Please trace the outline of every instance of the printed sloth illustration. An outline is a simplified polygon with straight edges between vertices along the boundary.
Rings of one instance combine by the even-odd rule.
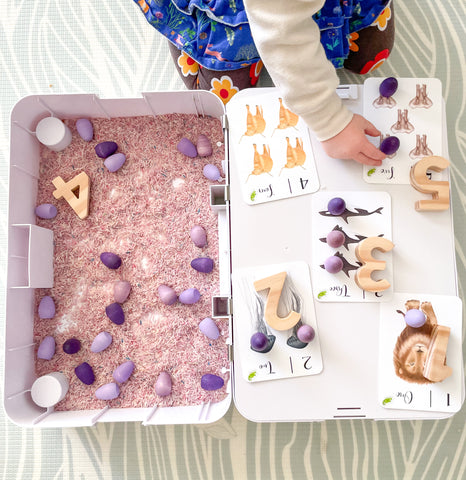
[[[414,309],[420,309],[426,316],[425,324],[416,328],[407,325],[398,337],[393,354],[393,358],[396,375],[406,381],[411,383],[426,384],[438,382],[443,380],[452,374],[452,368],[446,365],[446,353],[450,331],[449,327],[438,325],[436,317],[431,302],[424,302],[420,305],[419,300],[408,300],[405,305],[407,310]],[[401,310],[396,311],[405,315]]]

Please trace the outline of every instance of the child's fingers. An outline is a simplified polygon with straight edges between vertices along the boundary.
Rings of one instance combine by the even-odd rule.
[[[381,133],[372,123],[367,120],[364,128],[365,133],[369,135],[374,137],[382,135],[381,134]]]
[[[386,157],[386,155],[367,140],[361,150],[361,153],[365,154],[367,157],[380,161],[384,160]]]
[[[359,163],[372,166],[380,166],[382,163],[382,161],[368,156],[361,152],[354,156],[354,160],[358,162]]]

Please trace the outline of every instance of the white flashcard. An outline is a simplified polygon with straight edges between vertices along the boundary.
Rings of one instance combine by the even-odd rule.
[[[464,384],[462,361],[462,302],[458,297],[450,296],[396,293],[390,302],[380,305],[379,365],[378,374],[378,400],[383,407],[391,409],[443,412],[457,412],[461,407]],[[408,326],[405,317],[408,311],[421,316],[424,325]]]
[[[233,274],[233,290],[235,294],[234,314],[235,320],[235,342],[240,350],[243,377],[250,382],[282,379],[286,378],[319,374],[323,369],[318,329],[314,307],[310,277],[308,265],[303,261],[236,270]],[[258,346],[251,338],[259,332],[264,339],[264,347],[254,350]],[[311,337],[303,338],[303,331],[305,336],[311,332]],[[278,278],[282,280],[277,284],[273,282]]]
[[[380,95],[379,88],[384,78],[369,78],[364,82],[363,109],[365,118],[374,124],[382,133],[381,138],[371,140],[378,148],[383,138],[390,136],[397,136],[400,142],[400,147],[396,153],[385,159],[380,167],[363,166],[363,178],[367,183],[388,184],[410,184],[410,172],[411,166],[424,157],[433,156],[442,156],[443,148],[443,109],[442,88],[440,80],[433,78],[398,78],[398,88],[391,97],[384,97]],[[432,180],[447,180],[449,175],[445,172],[429,172]]]
[[[311,145],[308,128],[302,119],[288,109],[276,90],[264,89],[265,92],[258,89],[252,100],[250,95],[243,95],[240,91],[227,105],[229,128],[229,150],[239,174],[244,201],[251,205],[313,193],[319,189],[319,183],[313,150]]]
[[[391,241],[392,237],[391,224],[391,199],[389,194],[385,192],[341,191],[340,192],[320,191],[312,196],[312,261],[311,270],[314,295],[319,301],[328,302],[377,302],[389,300],[393,292],[393,264],[391,250],[386,252],[374,250],[373,257],[385,262],[383,270],[374,270],[371,274],[371,278],[375,281],[387,280],[390,285],[385,290],[376,292],[363,290],[355,281],[356,272],[363,266],[356,256],[356,248],[361,241],[371,237],[377,237]],[[345,203],[345,207],[341,215],[333,215],[329,210],[329,201],[341,198]],[[324,268],[335,256],[340,259],[341,270],[336,273],[332,273]],[[333,247],[329,245],[329,235],[339,231],[343,242],[341,246]]]

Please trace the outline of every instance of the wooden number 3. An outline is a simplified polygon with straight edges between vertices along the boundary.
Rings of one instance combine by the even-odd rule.
[[[420,200],[415,203],[415,207],[416,211],[436,211],[447,210],[449,207],[450,191],[449,181],[432,181],[427,177],[426,173],[428,169],[439,172],[445,169],[449,166],[449,161],[443,157],[437,156],[430,156],[422,159],[412,166],[410,172],[410,180],[411,184],[414,188],[422,193],[427,193],[432,195],[432,199],[428,200]]]
[[[64,197],[65,199],[77,214],[79,218],[83,219],[88,216],[90,195],[89,194],[90,183],[88,175],[84,172],[81,172],[69,181],[65,183],[63,179],[59,176],[52,180],[52,182],[56,188],[52,195],[57,199]]]
[[[286,317],[279,317],[277,313],[280,298],[281,294],[287,274],[285,271],[274,275],[254,282],[254,287],[257,292],[268,289],[270,289],[267,297],[264,316],[267,323],[274,329],[280,331],[288,330],[296,325],[300,319],[301,315],[295,311],[291,311]]]
[[[355,251],[357,258],[364,264],[356,271],[355,280],[358,286],[365,291],[374,292],[384,291],[390,287],[390,283],[385,279],[374,281],[371,277],[372,272],[386,269],[385,268],[386,262],[381,260],[374,259],[371,252],[376,249],[386,252],[390,251],[395,245],[389,240],[383,237],[368,237],[358,243]]]

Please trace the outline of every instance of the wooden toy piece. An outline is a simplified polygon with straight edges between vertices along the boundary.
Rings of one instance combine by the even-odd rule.
[[[282,272],[254,282],[254,287],[257,292],[268,289],[270,289],[267,297],[264,316],[267,323],[274,329],[280,331],[288,330],[297,324],[301,317],[299,313],[292,311],[285,317],[279,317],[277,313],[280,298],[281,294],[287,274],[286,272]]]
[[[412,166],[410,172],[410,181],[412,186],[421,193],[428,193],[432,195],[432,199],[428,200],[420,200],[415,203],[415,207],[416,211],[440,211],[449,209],[450,197],[450,186],[448,181],[433,181],[428,178],[426,173],[428,169],[439,172],[447,168],[450,164],[448,160],[440,156],[430,156],[422,159]]]
[[[57,199],[64,198],[73,209],[80,219],[83,219],[87,217],[89,212],[90,190],[90,181],[88,176],[85,172],[81,172],[73,178],[67,182],[66,182],[59,176],[52,180],[52,182],[56,188],[52,195]]]
[[[364,264],[356,271],[355,280],[358,286],[365,291],[374,292],[384,291],[390,287],[390,283],[385,279],[374,281],[371,277],[372,272],[378,270],[385,270],[386,261],[374,259],[371,252],[375,249],[385,252],[390,251],[395,245],[389,240],[383,237],[368,237],[359,242],[355,251],[357,258]]]
[[[433,382],[440,382],[452,375],[452,368],[446,365],[446,354],[450,333],[450,328],[445,326],[438,325],[434,330],[426,359],[423,373],[424,377]]]

